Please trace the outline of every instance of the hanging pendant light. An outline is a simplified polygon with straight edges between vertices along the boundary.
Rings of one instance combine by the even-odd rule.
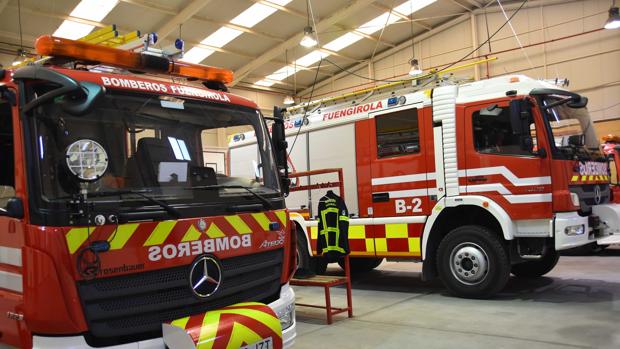
[[[418,61],[416,58],[412,58],[410,62],[411,66],[409,73],[410,76],[415,76],[423,74],[423,70],[420,69]]]
[[[615,29],[620,28],[620,15],[619,8],[617,7],[611,7],[609,10],[609,17],[604,26],[605,29]]]
[[[304,29],[304,35],[301,41],[300,40],[300,45],[301,45],[308,48],[313,47],[317,45],[317,42],[313,35],[315,35],[312,27],[307,25]]]
[[[290,95],[286,95],[283,102],[284,105],[291,105],[295,104],[295,102],[294,98]]]

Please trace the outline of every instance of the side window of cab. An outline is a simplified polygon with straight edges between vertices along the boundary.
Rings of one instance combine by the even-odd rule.
[[[0,208],[5,209],[9,199],[15,196],[14,152],[13,139],[13,134],[12,113],[11,104],[5,100],[0,100],[0,164],[3,164],[0,168]]]
[[[529,156],[533,156],[533,152],[537,151],[536,127],[534,121],[530,119],[529,130],[532,143],[531,148],[527,147],[522,144],[523,139],[512,127],[511,122],[510,109],[507,105],[502,107],[493,105],[474,112],[472,116],[474,138],[474,145],[477,152],[484,154],[506,155]]]

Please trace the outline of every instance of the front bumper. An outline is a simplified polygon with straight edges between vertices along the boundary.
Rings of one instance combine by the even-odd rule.
[[[620,243],[620,204],[611,203],[592,206],[592,216],[598,217],[598,226],[590,226],[588,217],[579,216],[576,212],[566,212],[556,213],[554,220],[555,250],[562,250],[577,247],[591,243],[595,243],[602,245],[616,244]],[[570,227],[580,225],[584,225],[584,233],[570,236],[566,234],[566,229]]]
[[[95,348],[88,345],[84,337],[80,336],[54,337],[33,336],[33,348],[60,349],[80,349]],[[289,306],[294,308],[295,296],[293,289],[287,283],[281,287],[280,296],[277,300],[269,304],[276,314],[280,314]],[[109,349],[166,349],[163,339],[162,337],[138,342],[134,342],[121,345],[102,347]],[[283,330],[282,335],[283,344],[284,348],[291,348],[294,343],[296,335],[296,321],[294,318],[291,326]]]

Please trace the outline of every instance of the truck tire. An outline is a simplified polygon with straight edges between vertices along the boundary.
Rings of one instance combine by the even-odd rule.
[[[327,268],[327,264],[322,257],[312,257],[308,249],[307,239],[303,231],[299,225],[297,225],[297,246],[296,250],[297,254],[297,269],[303,269],[314,272],[315,274],[320,275],[324,274]]]
[[[511,268],[511,273],[518,277],[530,278],[535,277],[539,277],[544,275],[551,271],[556,265],[560,257],[559,253],[554,250],[546,253],[541,259],[537,260],[528,261],[513,265]]]
[[[494,232],[482,226],[469,225],[457,228],[448,233],[440,243],[437,254],[437,267],[441,280],[449,292],[459,297],[483,299],[491,297],[502,289],[508,281],[510,274],[510,260],[507,252],[498,235]]]
[[[363,273],[371,271],[379,266],[383,262],[384,258],[350,258],[350,265],[351,273]],[[344,260],[339,260],[338,263],[340,267],[344,270],[345,267]]]

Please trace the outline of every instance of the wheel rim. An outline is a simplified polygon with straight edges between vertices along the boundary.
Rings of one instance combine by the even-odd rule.
[[[450,257],[450,268],[453,275],[459,282],[468,285],[475,285],[481,283],[485,279],[488,274],[489,264],[489,259],[485,251],[477,244],[469,242],[465,242],[460,244],[453,248]]]

